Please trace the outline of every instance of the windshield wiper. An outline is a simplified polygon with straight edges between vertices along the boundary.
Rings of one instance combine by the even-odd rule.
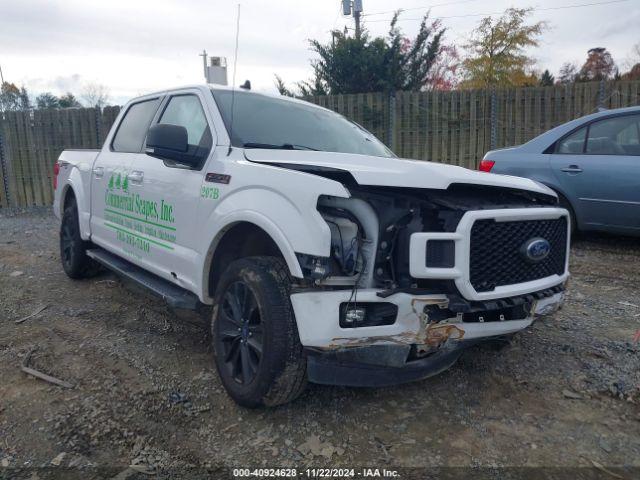
[[[250,142],[248,143],[244,143],[243,146],[245,148],[268,149],[296,150],[303,150],[320,151],[317,149],[302,145],[286,143],[278,145],[274,144],[258,143],[254,143]]]

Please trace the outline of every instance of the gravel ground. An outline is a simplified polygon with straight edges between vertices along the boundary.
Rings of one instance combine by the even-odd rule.
[[[49,467],[42,472],[95,472],[84,467],[99,467],[121,478],[173,471],[201,472],[218,466],[247,467],[321,466],[472,467],[589,467],[605,476],[615,468],[621,478],[633,478],[628,469],[640,465],[640,345],[634,337],[640,328],[640,242],[636,239],[590,237],[575,242],[571,260],[572,278],[566,306],[555,315],[539,321],[507,344],[478,346],[468,351],[454,368],[431,379],[393,388],[360,389],[311,386],[295,403],[274,409],[246,410],[235,405],[225,393],[215,373],[207,336],[206,320],[193,314],[174,312],[152,297],[108,273],[87,281],[68,280],[60,266],[57,245],[57,222],[48,209],[0,215],[0,463],[0,477],[20,477],[17,467]],[[20,367],[30,351],[29,366],[72,384],[73,388],[62,388],[25,374]],[[43,311],[19,323],[15,322],[45,307]]]

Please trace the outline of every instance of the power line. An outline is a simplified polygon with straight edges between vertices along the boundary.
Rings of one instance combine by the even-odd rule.
[[[398,9],[403,12],[410,11],[435,8],[439,7],[469,3],[479,1],[477,0],[461,0],[463,1],[458,1],[431,5],[419,7],[405,8]],[[391,10],[389,11],[377,12],[365,14],[362,16],[368,16],[381,15],[385,14],[394,13],[399,10]]]
[[[546,11],[559,10],[584,7],[605,5],[619,3],[627,2],[630,0],[610,0],[612,1],[589,3],[554,7],[538,8],[531,8],[531,11]],[[432,17],[433,20],[442,19],[476,17],[484,17],[503,14],[504,10],[500,12],[469,14],[444,16]],[[417,18],[398,18],[398,21],[405,21],[422,20],[422,18]],[[384,19],[380,20],[370,20],[369,23],[384,22],[388,22],[392,19]]]

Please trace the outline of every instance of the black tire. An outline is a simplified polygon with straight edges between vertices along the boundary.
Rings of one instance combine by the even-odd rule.
[[[249,257],[232,262],[221,276],[216,289],[212,320],[212,339],[216,366],[223,384],[228,393],[239,405],[250,408],[280,405],[294,400],[306,387],[306,362],[300,342],[293,310],[289,298],[291,281],[286,264],[280,259],[273,257]]]
[[[75,279],[87,278],[93,276],[99,271],[100,267],[96,262],[86,255],[86,250],[90,247],[90,242],[86,242],[81,238],[80,231],[77,204],[75,198],[71,198],[67,203],[63,212],[62,221],[60,232],[60,256],[62,265],[65,272],[70,278]]]

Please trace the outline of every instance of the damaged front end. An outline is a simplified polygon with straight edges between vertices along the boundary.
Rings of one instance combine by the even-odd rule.
[[[350,386],[383,386],[426,378],[444,370],[454,363],[466,348],[487,340],[511,335],[529,326],[537,315],[551,313],[561,306],[564,296],[563,287],[555,288],[522,297],[510,298],[493,310],[496,305],[468,304],[461,310],[459,300],[453,303],[444,295],[415,295],[399,292],[383,298],[379,296],[380,291],[373,289],[359,290],[357,302],[353,300],[349,291],[295,293],[291,297],[295,312],[313,312],[311,321],[300,331],[301,340],[308,355],[308,375],[311,382]],[[344,307],[351,304],[369,309],[371,305],[392,305],[398,310],[394,322],[384,325],[343,328],[335,320],[343,318]]]
[[[555,207],[555,199],[543,194],[493,187],[454,184],[447,191],[350,185],[351,198],[319,197],[318,210],[331,231],[330,255],[322,258],[298,256],[307,280],[291,294],[301,341],[308,353],[308,376],[312,382],[356,386],[387,385],[425,378],[443,371],[455,362],[465,348],[488,339],[512,334],[529,326],[537,314],[550,314],[562,304],[567,271],[568,227],[565,210]],[[555,254],[547,264],[526,265],[519,255],[520,243],[537,235],[553,235],[552,247],[565,250]],[[477,243],[486,238],[498,249],[487,268],[487,258],[477,258],[476,251],[486,252]],[[507,236],[494,235],[492,229],[509,232]],[[484,229],[477,234],[479,224]]]

